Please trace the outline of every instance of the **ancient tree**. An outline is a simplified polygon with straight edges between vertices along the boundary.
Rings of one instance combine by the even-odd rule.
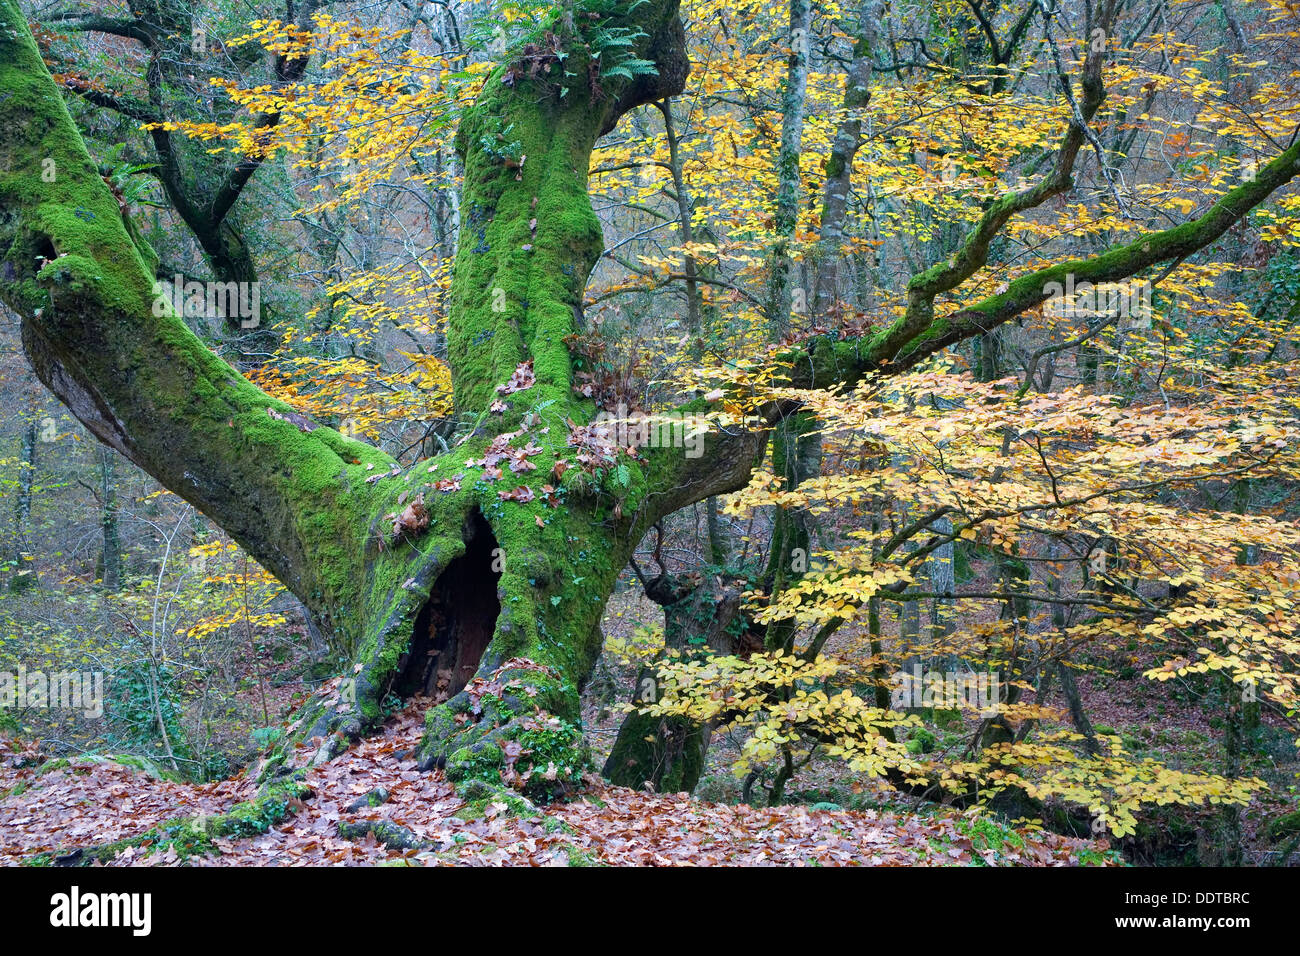
[[[457,143],[464,162],[461,227],[448,322],[448,354],[460,427],[449,452],[405,468],[383,452],[312,421],[257,389],[198,340],[179,317],[153,305],[154,259],[97,173],[14,0],[0,2],[0,299],[21,318],[23,347],[39,377],[93,434],[208,515],[302,600],[323,632],[354,661],[355,700],[321,699],[304,713],[298,739],[319,739],[322,760],[382,720],[388,695],[430,691],[446,698],[429,712],[421,762],[457,770],[500,767],[562,784],[580,749],[579,692],[600,650],[598,620],[614,582],[645,530],[675,510],[744,485],[774,426],[798,408],[774,403],[756,428],[715,428],[698,458],[677,447],[643,448],[637,456],[592,445],[584,428],[598,409],[574,390],[573,336],[581,330],[585,282],[604,245],[585,183],[592,146],[628,111],[682,90],[688,67],[676,0],[648,0],[632,5],[562,3],[547,28],[506,54],[461,122]],[[901,372],[952,343],[984,332],[1047,298],[1046,285],[1071,271],[1077,281],[1110,282],[1183,257],[1210,243],[1297,172],[1300,145],[1291,146],[1198,219],[1108,251],[1018,278],[1001,293],[937,318],[935,304],[985,265],[991,239],[1013,217],[1065,189],[1089,118],[1078,112],[1044,181],[992,204],[957,255],[911,281],[906,315],[864,337],[822,335],[790,347],[791,379],[797,385],[821,387],[876,371]],[[622,66],[594,54],[597,29],[632,39]],[[1084,66],[1082,111],[1101,100],[1099,56]],[[699,397],[684,410],[707,416],[715,406]],[[617,467],[588,467],[613,453]]]

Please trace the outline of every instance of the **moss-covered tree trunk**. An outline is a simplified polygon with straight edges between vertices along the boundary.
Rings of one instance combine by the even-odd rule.
[[[744,485],[766,440],[766,429],[713,431],[696,458],[679,447],[649,448],[636,460],[615,449],[617,467],[582,468],[570,428],[591,421],[596,408],[573,393],[568,338],[580,328],[582,293],[603,239],[585,190],[590,150],[626,110],[682,90],[688,66],[676,0],[645,0],[621,16],[595,16],[577,3],[561,4],[549,29],[518,45],[489,76],[458,137],[466,170],[447,344],[461,429],[449,453],[403,468],[384,452],[315,423],[257,389],[206,347],[152,294],[155,260],[97,173],[14,0],[0,0],[0,298],[21,318],[23,346],[38,376],[93,434],[208,515],[304,602],[322,633],[351,658],[355,693],[317,701],[304,712],[294,740],[321,740],[317,760],[381,721],[387,695],[425,688],[448,698],[430,711],[421,762],[463,773],[489,769],[525,786],[561,785],[579,757],[578,695],[599,650],[597,623],[618,572],[646,527],[680,508]],[[908,315],[860,340],[824,336],[791,348],[791,384],[811,388],[855,380],[873,368],[899,372],[947,345],[1005,320],[1048,297],[1043,284],[1067,270],[1091,282],[1114,280],[1206,245],[1297,172],[1298,142],[1192,223],[1146,236],[1087,261],[1058,265],[1018,279],[1003,293],[936,320],[925,298],[957,286],[962,269],[920,277]],[[621,71],[613,44],[596,60],[600,36],[633,38]],[[794,410],[783,404],[768,411],[772,423]],[[963,262],[976,262],[985,246],[975,241]],[[709,412],[700,399],[683,410]]]
[[[666,650],[686,655],[739,654],[744,656],[761,646],[761,637],[752,633],[741,609],[744,581],[717,575],[704,577],[697,573],[678,575],[666,573],[644,582],[647,597],[664,608],[664,642]],[[602,773],[615,784],[658,792],[692,792],[704,771],[712,727],[685,718],[655,716],[635,710],[624,719]],[[659,694],[658,667],[652,662],[638,671],[631,703],[635,706],[656,702]]]
[[[425,690],[448,699],[430,712],[422,762],[471,769],[500,765],[518,780],[537,762],[540,777],[562,779],[580,751],[578,695],[599,651],[598,619],[618,574],[646,526],[679,507],[743,485],[763,436],[756,432],[723,437],[696,459],[679,447],[646,449],[644,460],[621,456],[599,475],[575,462],[569,426],[590,421],[596,408],[573,391],[568,338],[580,329],[583,290],[604,242],[585,189],[590,151],[625,110],[681,90],[688,66],[674,0],[641,4],[632,18],[599,25],[636,35],[634,54],[657,65],[628,79],[591,56],[591,19],[557,20],[546,43],[527,48],[491,74],[457,137],[466,170],[448,342],[457,409],[464,424],[452,452],[405,469],[378,450],[319,425],[260,392],[200,343],[170,311],[154,309],[152,252],[138,241],[100,180],[13,2],[4,0],[0,40],[0,239],[3,300],[21,315],[24,346],[39,376],[97,436],[213,518],[302,600],[336,648],[354,658],[355,698],[323,700],[303,714],[299,739],[323,738],[321,758],[381,720],[387,695]]]

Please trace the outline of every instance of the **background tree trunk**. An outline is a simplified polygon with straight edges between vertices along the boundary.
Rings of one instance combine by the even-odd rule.
[[[122,584],[122,561],[116,493],[115,454],[109,447],[100,447],[97,454],[100,476],[100,506],[102,541],[100,565],[100,575],[102,586],[107,590],[117,590]]]

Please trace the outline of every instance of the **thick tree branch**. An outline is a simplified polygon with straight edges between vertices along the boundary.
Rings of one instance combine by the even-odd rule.
[[[153,252],[133,239],[117,202],[99,176],[14,1],[0,0],[0,106],[5,113],[0,149],[0,299],[21,316],[23,345],[39,377],[102,442],[108,444],[214,519],[327,622],[348,596],[339,592],[350,570],[359,581],[367,516],[356,512],[366,473],[361,463],[387,469],[392,461],[375,449],[313,425],[251,385],[206,347],[154,296]]]
[[[1161,231],[1145,234],[1126,244],[1089,259],[1067,261],[1032,272],[1013,281],[1004,293],[989,297],[935,321],[905,342],[897,351],[890,355],[888,344],[877,356],[879,363],[896,371],[906,369],[941,349],[970,336],[982,334],[1050,298],[1052,284],[1073,276],[1075,283],[1088,282],[1095,285],[1130,278],[1157,264],[1183,259],[1213,243],[1254,208],[1300,173],[1300,139],[1262,169],[1256,178],[1229,191],[1198,219]]]
[[[148,46],[157,39],[158,29],[139,18],[126,19],[85,12],[66,11],[52,14],[43,18],[46,22],[59,24],[66,29],[76,32],[97,32],[134,40]]]
[[[1088,126],[1106,96],[1100,73],[1105,52],[1090,46],[1084,63],[1082,84],[1085,99],[1076,107],[1068,75],[1060,71],[1059,78],[1063,93],[1072,109],[1068,128],[1056,155],[1055,165],[1050,174],[1033,186],[1005,195],[993,203],[970,232],[962,246],[951,259],[913,277],[908,285],[906,313],[897,328],[890,331],[891,341],[882,344],[886,349],[895,344],[900,345],[931,321],[933,314],[935,297],[958,287],[986,264],[991,242],[1014,216],[1037,206],[1071,188],[1073,167],[1079,151],[1088,138]]]

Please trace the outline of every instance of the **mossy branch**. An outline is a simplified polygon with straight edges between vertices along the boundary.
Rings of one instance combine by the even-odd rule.
[[[1086,259],[1069,260],[1036,270],[1012,281],[1004,292],[985,298],[944,317],[925,316],[920,322],[911,312],[868,335],[842,338],[833,333],[810,338],[773,359],[789,368],[785,381],[792,387],[817,389],[856,382],[869,373],[899,374],[963,339],[984,334],[1051,297],[1053,283],[1064,284],[1068,275],[1077,283],[1113,283],[1136,276],[1153,266],[1180,261],[1213,244],[1236,223],[1300,173],[1300,138],[1290,146],[1260,170],[1255,178],[1230,190],[1199,218],[1168,229],[1143,234],[1133,240]],[[786,404],[766,409],[767,421],[775,421],[791,413],[793,406]]]
[[[23,345],[38,376],[100,440],[117,450],[215,520],[332,627],[337,608],[361,603],[351,590],[360,579],[369,495],[365,469],[389,469],[393,459],[378,450],[302,420],[290,407],[261,392],[206,347],[156,295],[151,263],[130,233],[117,202],[97,172],[15,1],[1,0],[0,15],[0,107],[6,120],[0,134],[0,298],[21,317]]]

